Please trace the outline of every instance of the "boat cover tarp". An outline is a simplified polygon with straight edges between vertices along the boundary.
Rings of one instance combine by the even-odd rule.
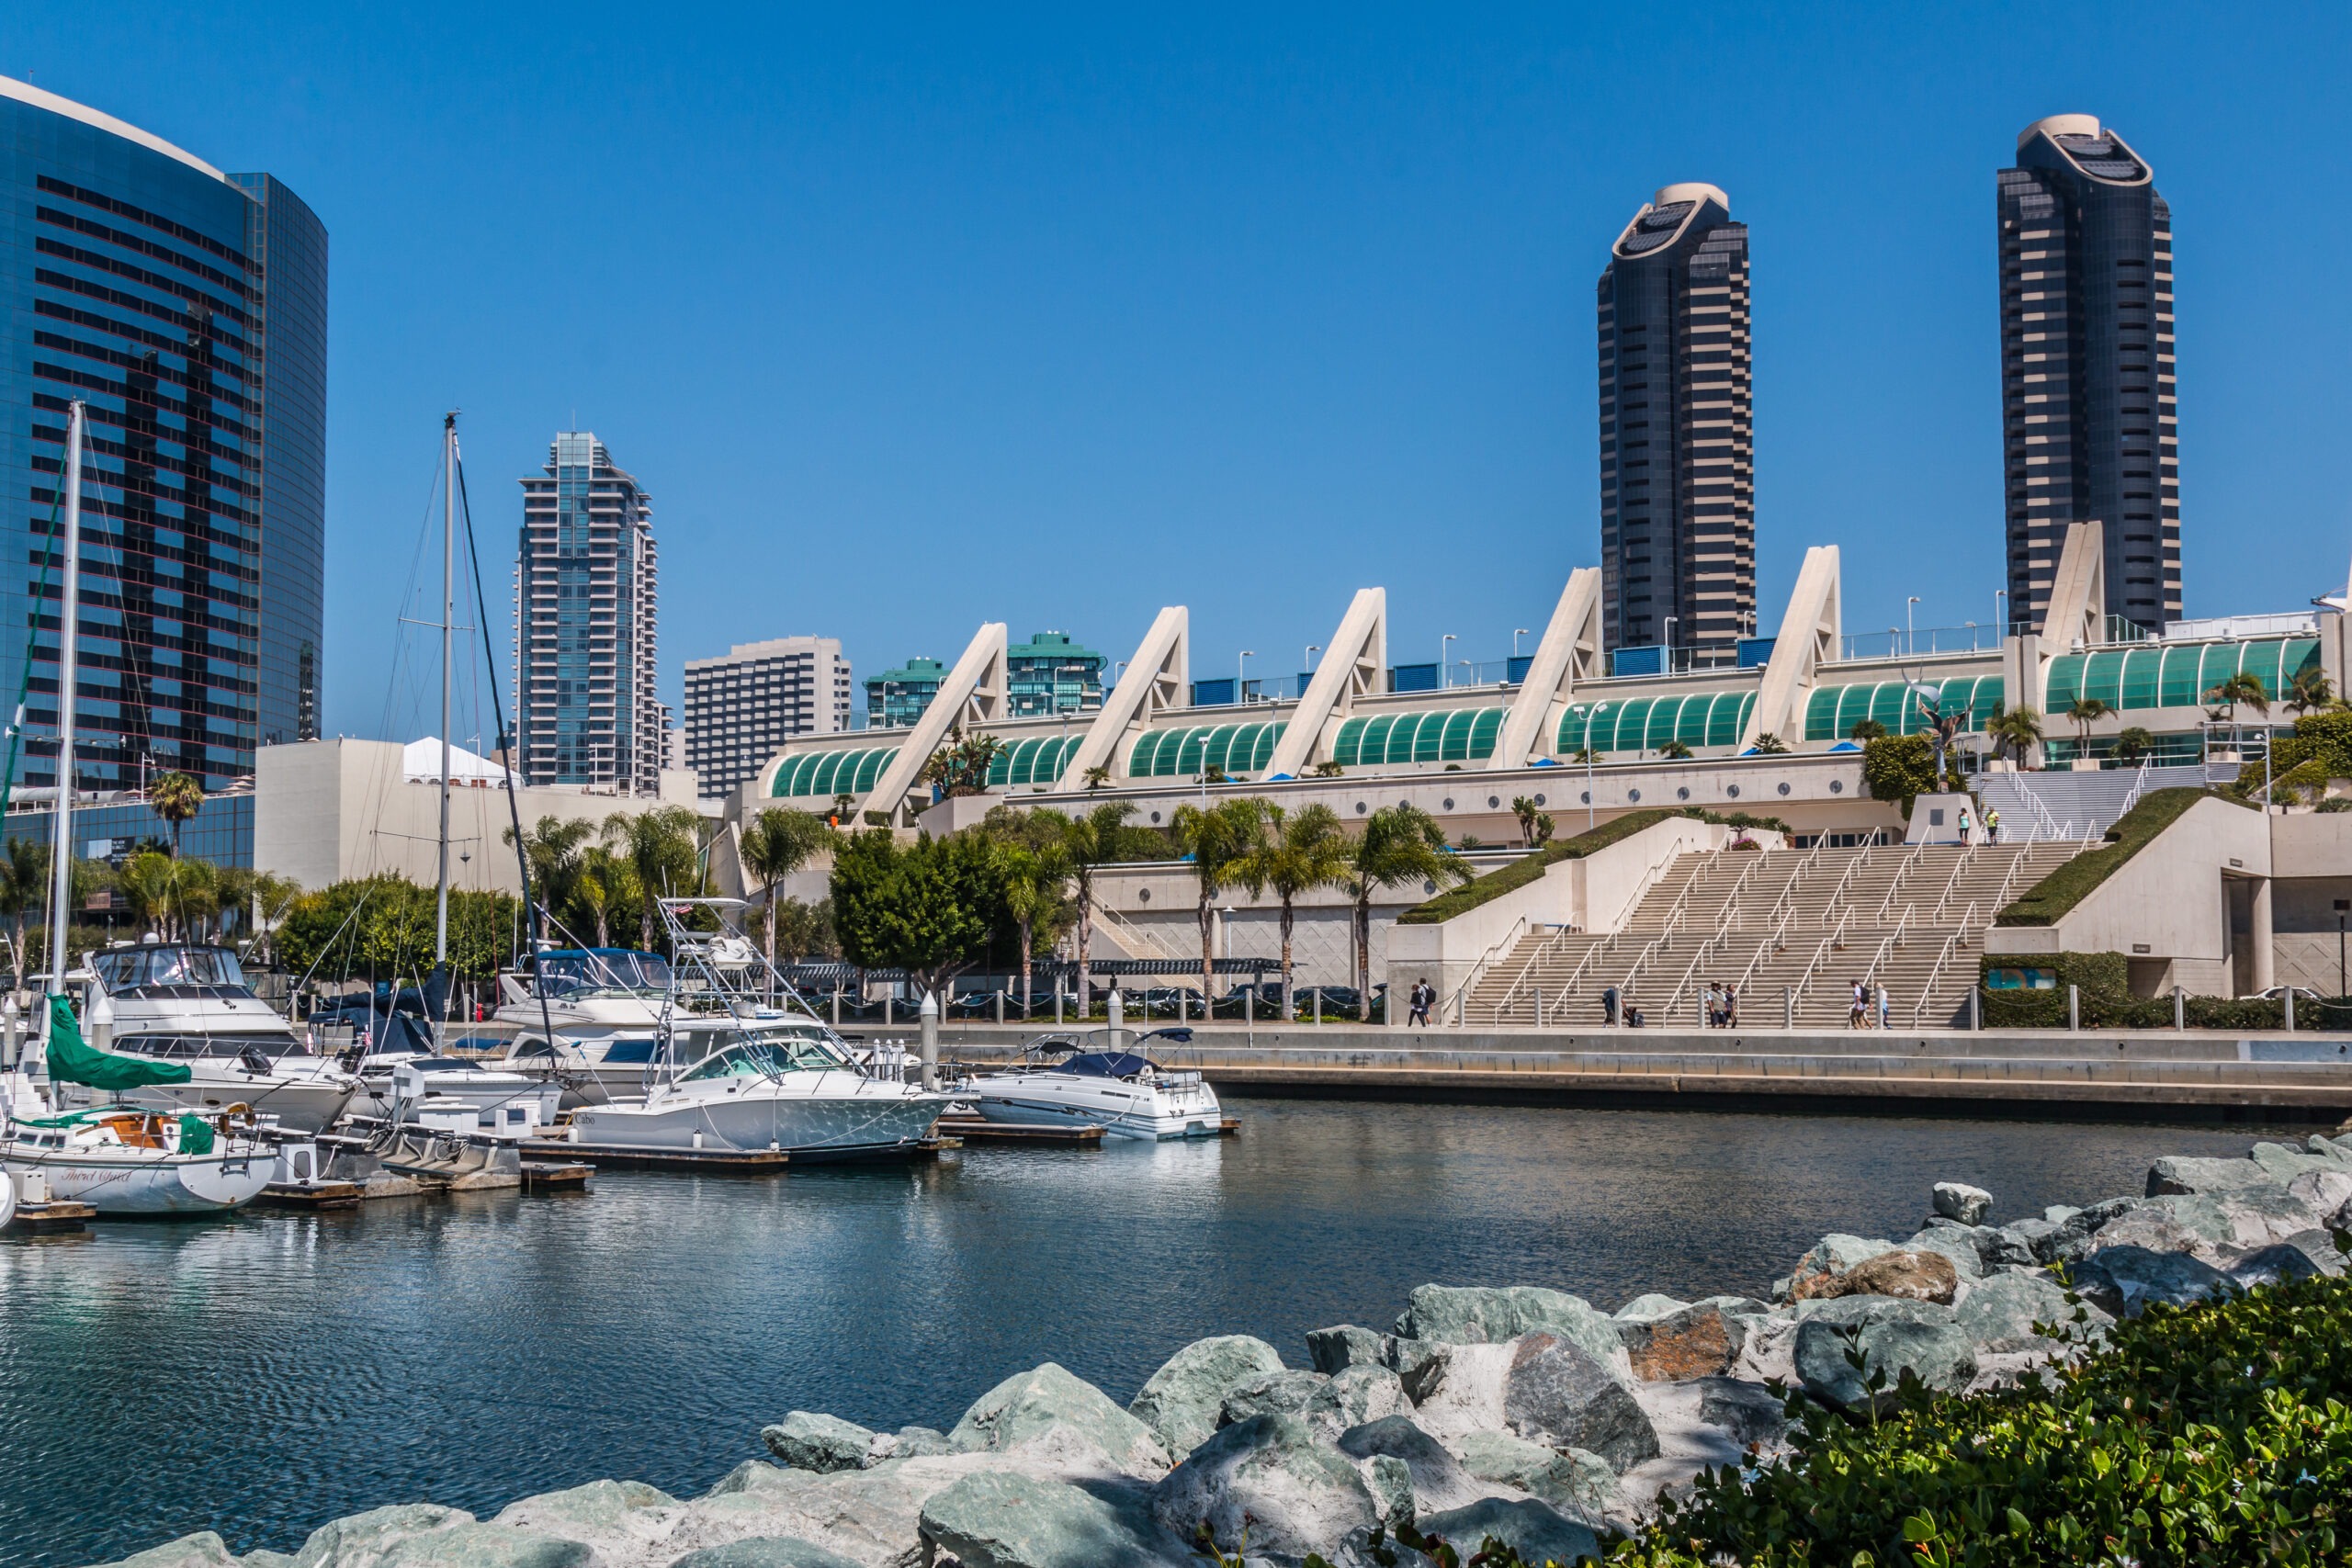
[[[53,994],[49,998],[51,1027],[47,1047],[48,1072],[52,1081],[77,1083],[110,1092],[150,1086],[189,1082],[192,1070],[187,1066],[121,1055],[97,1049],[84,1043],[69,998]]]
[[[215,1145],[215,1134],[209,1123],[195,1114],[184,1113],[178,1118],[179,1130],[178,1151],[181,1155],[202,1156],[211,1154]]]

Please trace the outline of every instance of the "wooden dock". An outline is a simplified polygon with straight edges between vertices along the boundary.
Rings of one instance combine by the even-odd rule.
[[[271,1182],[254,1201],[254,1207],[311,1212],[336,1211],[359,1208],[363,1198],[360,1184],[344,1179],[304,1182]]]
[[[968,1145],[1001,1145],[1024,1146],[1099,1147],[1105,1137],[1104,1128],[1095,1124],[1025,1126],[990,1122],[979,1117],[942,1117],[935,1125],[937,1132]]]
[[[540,1147],[524,1146],[526,1169],[564,1162],[603,1168],[679,1170],[707,1172],[764,1173],[783,1170],[790,1164],[790,1153],[779,1150],[654,1150],[580,1143],[554,1138],[540,1140]]]
[[[20,1203],[6,1228],[7,1235],[24,1236],[46,1236],[81,1234],[87,1230],[87,1222],[96,1214],[92,1206],[79,1202],[54,1201],[41,1203]]]
[[[545,1163],[536,1160],[526,1160],[521,1167],[522,1182],[526,1190],[538,1192],[586,1191],[594,1167],[583,1161]]]

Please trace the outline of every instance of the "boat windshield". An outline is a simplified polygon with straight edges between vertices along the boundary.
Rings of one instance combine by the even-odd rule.
[[[665,993],[671,986],[671,969],[666,960],[657,954],[633,949],[557,950],[537,954],[536,962],[540,994],[554,999],[593,995]]]
[[[268,1061],[289,1055],[307,1055],[295,1041],[284,1034],[183,1033],[141,1033],[117,1038],[112,1046],[119,1053],[175,1060],[204,1058],[240,1058],[251,1052]]]
[[[747,1077],[767,1077],[799,1071],[824,1071],[848,1066],[841,1052],[819,1037],[803,1035],[766,1035],[741,1039],[710,1055],[683,1076],[681,1082]]]
[[[202,992],[152,990],[148,987],[202,987],[229,988],[246,995],[248,983],[235,954],[228,948],[172,943],[135,945],[108,950],[92,954],[92,964],[109,994],[189,995]]]

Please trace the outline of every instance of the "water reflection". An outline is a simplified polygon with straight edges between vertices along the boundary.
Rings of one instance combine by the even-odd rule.
[[[1205,1332],[1255,1332],[1298,1360],[1305,1329],[1344,1320],[1385,1326],[1413,1284],[1424,1281],[1555,1284],[1611,1308],[1643,1291],[1758,1292],[1823,1231],[1907,1235],[1935,1179],[1969,1179],[1994,1190],[2007,1217],[2136,1189],[2154,1154],[2243,1152],[2245,1132],[1248,1100],[1236,1142],[1063,1151],[970,1151],[917,1168],[804,1170],[779,1179],[607,1174],[588,1197],[410,1200],[340,1215],[250,1215],[218,1224],[105,1226],[87,1240],[0,1245],[0,1563],[81,1564],[210,1527],[238,1550],[293,1548],[317,1521],[385,1502],[430,1498],[487,1514],[519,1495],[613,1475],[694,1493],[757,1450],[756,1427],[795,1407],[831,1411],[874,1426],[948,1425],[991,1382],[1051,1358],[1124,1399],[1170,1350]]]

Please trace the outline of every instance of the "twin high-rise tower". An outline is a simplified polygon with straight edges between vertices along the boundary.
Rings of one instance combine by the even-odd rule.
[[[2007,592],[2012,620],[2040,626],[2067,525],[2101,521],[2109,611],[2151,630],[2183,615],[2170,216],[2145,161],[2093,117],[2065,114],[2038,121],[2018,137],[2017,165],[1997,175]],[[1756,582],[1747,231],[1718,186],[1683,183],[1660,189],[1619,235],[1597,287],[1604,634],[1611,649],[1665,647],[1698,664],[1733,661],[1737,639],[1755,631]]]

